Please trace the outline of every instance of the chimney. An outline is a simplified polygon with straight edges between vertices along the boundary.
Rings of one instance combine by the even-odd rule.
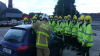
[[[8,3],[8,8],[13,8],[12,4],[12,0],[9,0]]]

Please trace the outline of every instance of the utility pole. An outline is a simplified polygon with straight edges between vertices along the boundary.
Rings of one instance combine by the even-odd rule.
[[[55,8],[56,12],[56,16],[57,14],[57,8]]]
[[[70,4],[70,10],[71,20],[73,17],[73,13],[72,15],[73,11],[73,6],[71,1]]]
[[[63,0],[63,4],[62,15],[63,17],[64,9],[64,0]]]

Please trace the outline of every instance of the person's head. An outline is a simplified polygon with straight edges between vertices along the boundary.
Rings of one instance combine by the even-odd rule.
[[[86,25],[87,24],[88,24],[92,22],[91,16],[87,15],[85,18]]]
[[[37,17],[35,16],[33,16],[33,22],[36,22],[37,21]]]
[[[41,17],[42,19],[42,15],[39,15],[39,21],[40,19]]]
[[[53,19],[53,16],[50,16],[50,21],[54,20]]]
[[[58,16],[55,16],[54,19],[56,22],[58,20]]]
[[[66,16],[64,16],[64,20],[67,21],[68,19],[68,17]]]
[[[59,17],[59,21],[61,22],[62,21],[62,17],[60,15]]]
[[[45,20],[48,21],[49,19],[47,14],[43,14],[42,18],[41,19],[41,20]]]
[[[38,15],[36,13],[34,16],[38,17]]]
[[[74,15],[73,20],[74,23],[78,22],[77,21],[77,17],[78,16]]]
[[[28,21],[28,18],[26,16],[24,19],[24,23]]]
[[[82,14],[80,18],[79,17],[80,21],[80,24],[84,23],[84,16]]]
[[[69,21],[70,19],[71,21],[71,16],[70,15],[67,16]]]

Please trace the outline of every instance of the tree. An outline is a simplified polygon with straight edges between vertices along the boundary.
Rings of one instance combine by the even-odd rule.
[[[63,16],[71,15],[71,12],[72,12],[72,18],[74,14],[75,15],[76,14],[79,18],[79,13],[76,9],[75,4],[74,6],[75,0],[58,0],[57,5],[55,6],[53,14],[56,15],[60,16],[58,15]],[[72,11],[71,11],[71,7],[72,7]]]
[[[29,15],[25,13],[24,13],[21,15]]]
[[[30,12],[32,13],[29,13],[29,15],[33,15],[34,17],[35,13],[34,12]]]

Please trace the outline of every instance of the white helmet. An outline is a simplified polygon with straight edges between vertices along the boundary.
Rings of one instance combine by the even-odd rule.
[[[49,21],[48,16],[47,14],[43,14],[42,18],[40,19],[47,18],[47,21],[48,19]]]

